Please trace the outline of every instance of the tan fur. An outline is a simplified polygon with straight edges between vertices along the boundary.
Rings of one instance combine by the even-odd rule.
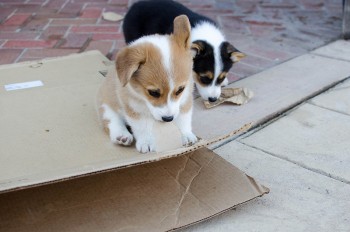
[[[218,79],[218,80],[223,79],[227,76],[227,72],[224,71],[220,73]]]
[[[243,58],[247,56],[243,53],[241,52],[232,52],[231,55],[231,59],[233,62],[234,63],[238,62],[239,61]]]
[[[196,83],[202,86],[202,87],[206,87],[208,85],[203,84],[200,80],[201,75],[202,76],[205,76],[211,79],[214,79],[214,73],[209,71],[208,71],[204,73],[199,73],[199,74],[193,71],[194,78],[196,79]]]
[[[190,25],[187,17],[183,16],[179,16],[174,21],[174,33],[169,36],[171,53],[171,60],[172,70],[170,70],[174,88],[171,90],[166,69],[161,62],[163,58],[161,53],[158,48],[149,42],[144,42],[131,45],[120,50],[116,57],[116,73],[110,72],[101,87],[98,94],[99,113],[101,118],[103,117],[103,109],[100,105],[105,104],[118,114],[127,116],[134,119],[140,119],[145,112],[140,112],[140,110],[131,106],[137,104],[144,105],[144,99],[154,106],[161,106],[166,104],[168,100],[168,93],[171,91],[171,98],[175,100],[180,97],[183,93],[176,95],[176,93],[181,87],[185,87],[185,91],[190,91],[189,97],[180,108],[180,113],[185,113],[192,109],[192,94],[193,84],[191,76],[192,68],[192,55],[190,49],[191,44],[190,39]],[[160,98],[153,97],[149,94],[149,90],[159,90]],[[109,121],[103,120],[103,126],[108,133],[108,125]]]

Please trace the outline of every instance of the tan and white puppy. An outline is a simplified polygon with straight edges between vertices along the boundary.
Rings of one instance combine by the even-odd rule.
[[[153,127],[155,121],[168,122],[174,120],[182,135],[183,145],[189,145],[196,142],[197,138],[192,131],[192,93],[193,89],[192,66],[193,55],[190,49],[191,45],[190,34],[190,24],[187,16],[182,15],[175,18],[173,35],[151,35],[140,38],[118,52],[116,59],[116,76],[109,75],[105,80],[99,91],[98,98],[99,113],[105,129],[109,134],[110,138],[113,143],[130,146],[135,138],[138,152],[144,153],[156,151]],[[131,127],[132,135],[127,128],[127,125]]]

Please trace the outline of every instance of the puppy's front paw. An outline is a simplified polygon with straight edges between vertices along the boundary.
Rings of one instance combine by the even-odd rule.
[[[190,133],[183,134],[182,137],[182,142],[183,146],[190,146],[196,143],[198,139],[197,138],[192,132],[188,132]]]
[[[113,143],[114,143],[126,146],[130,146],[132,144],[133,140],[133,136],[127,131],[123,132],[125,133],[121,133],[112,137],[111,138]]]
[[[155,150],[155,143],[152,141],[146,141],[138,140],[140,141],[136,141],[136,147],[139,152],[142,153],[154,152]]]

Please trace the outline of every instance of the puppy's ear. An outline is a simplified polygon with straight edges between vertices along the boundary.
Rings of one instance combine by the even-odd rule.
[[[190,37],[191,31],[191,26],[188,17],[185,15],[179,15],[181,16],[177,16],[174,20],[173,35],[175,39],[175,40],[179,45],[181,47],[185,47],[183,48],[189,49],[191,45]]]
[[[221,46],[221,52],[222,54],[227,56],[231,59],[233,63],[235,63],[239,61],[246,56],[245,54],[241,52],[237,49],[231,44],[228,42],[223,42]]]
[[[193,57],[199,56],[200,55],[204,55],[206,51],[205,50],[205,45],[204,41],[198,40],[197,40],[193,42],[191,46],[191,49],[193,53]]]
[[[136,46],[131,46],[133,47],[126,47],[119,51],[116,57],[116,68],[117,74],[122,85],[123,86],[125,86],[129,81],[133,75],[146,60],[146,56],[142,49],[141,49]]]

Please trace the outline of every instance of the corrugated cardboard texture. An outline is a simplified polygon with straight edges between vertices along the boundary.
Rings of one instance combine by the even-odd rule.
[[[112,144],[98,123],[95,102],[96,92],[108,69],[114,71],[114,64],[97,51],[40,61],[0,66],[0,192],[26,187],[87,174],[104,170],[119,168],[158,160],[186,153],[195,150],[208,144],[240,132],[240,130],[222,136],[203,140],[191,147],[185,148],[181,146],[181,138],[178,130],[173,124],[169,123],[156,126],[158,138],[158,153],[146,154],[139,154],[134,147],[125,147]],[[38,80],[43,82],[43,86],[32,88],[10,91],[6,91],[4,85]],[[202,126],[210,122],[210,118],[200,117],[194,120],[202,120]],[[196,134],[203,138],[206,134]],[[202,105],[202,101],[197,103]]]
[[[216,154],[206,148],[202,148],[194,152],[185,155],[156,162],[67,181],[8,193],[0,194],[0,231],[51,232],[73,231],[77,232],[114,231],[164,231],[182,227],[205,219],[268,192],[266,188],[259,184]]]

